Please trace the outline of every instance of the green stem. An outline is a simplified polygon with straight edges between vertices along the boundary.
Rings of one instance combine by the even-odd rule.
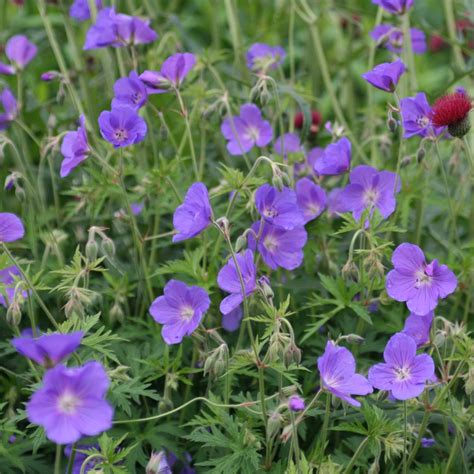
[[[216,403],[209,399],[205,397],[195,397],[187,402],[169,411],[156,415],[144,418],[114,421],[113,424],[115,425],[137,423],[151,421],[166,417],[178,412],[190,405],[196,402],[200,401],[208,404],[215,407],[220,408],[245,408],[256,405],[260,404],[262,400],[255,401],[245,402],[237,404],[222,404]],[[264,399],[264,401],[268,401],[276,397],[279,394],[274,394]]]
[[[453,0],[443,0],[443,4],[445,13],[446,23],[450,41],[453,51],[456,64],[460,72],[464,71],[465,67],[465,64],[461,49],[458,43],[455,18],[453,6]]]
[[[60,474],[61,472],[61,464],[62,450],[62,446],[58,444],[56,446],[55,460],[54,467],[54,474]]]
[[[455,460],[458,450],[460,446],[460,437],[458,433],[456,433],[456,436],[454,444],[451,449],[450,455],[448,459],[448,461],[445,468],[443,472],[445,474],[449,474],[454,472],[458,472],[460,471],[453,470],[452,471],[451,466]]]
[[[56,330],[61,331],[57,322],[44,303],[38,293],[31,281],[27,275],[23,270],[15,258],[8,249],[4,242],[0,242],[2,248],[12,263],[17,267],[20,272],[22,277],[31,291],[32,291],[39,304]]]
[[[175,92],[179,103],[182,115],[185,121],[185,125],[191,154],[192,158],[195,176],[198,181],[201,179],[198,168],[196,155],[189,119],[188,113],[186,109],[181,95],[178,88],[175,88]]]
[[[406,57],[408,68],[409,86],[408,90],[410,94],[418,90],[416,75],[414,56],[412,45],[409,14],[410,14],[408,9],[402,17],[403,43],[403,52]]]
[[[331,398],[331,394],[327,391],[326,398],[325,411],[321,437],[316,445],[314,450],[310,456],[309,460],[312,461],[317,455],[318,457],[319,465],[322,462],[324,455],[326,444],[330,416]]]
[[[357,460],[361,454],[364,450],[370,438],[366,437],[360,444],[356,451],[355,452],[346,468],[343,472],[343,474],[350,474],[353,472],[353,468]]]
[[[404,429],[404,441],[403,460],[403,474],[407,474],[407,404],[405,399],[403,402]]]
[[[74,465],[74,461],[76,456],[76,444],[75,442],[72,446],[67,468],[67,474],[72,474]]]

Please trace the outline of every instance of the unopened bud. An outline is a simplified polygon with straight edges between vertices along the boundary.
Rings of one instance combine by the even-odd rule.
[[[387,126],[390,132],[395,133],[398,125],[396,120],[391,116],[389,116],[389,118],[387,120]]]
[[[235,252],[238,252],[244,249],[247,245],[247,238],[243,235],[242,235],[237,238],[235,246]]]
[[[425,148],[422,144],[417,151],[416,158],[418,163],[422,163],[421,162],[424,158],[426,154]]]
[[[407,166],[411,163],[413,157],[411,156],[407,156],[403,158],[402,159],[400,163],[401,168],[403,168]]]
[[[157,453],[152,453],[149,461],[146,467],[146,474],[154,474],[171,473],[171,469],[168,462],[166,454],[164,451],[161,451]]]
[[[17,302],[13,301],[9,306],[7,310],[6,317],[7,321],[11,326],[18,327],[21,322],[22,315],[20,306]]]
[[[284,185],[282,177],[280,174],[274,174],[273,178],[272,179],[272,183],[277,189],[281,191],[283,189]]]
[[[86,245],[85,249],[85,253],[88,260],[92,262],[96,260],[97,259],[98,251],[98,245],[96,241],[94,240],[89,239]]]
[[[268,438],[272,438],[272,437],[277,435],[280,431],[282,426],[283,418],[281,414],[277,411],[274,411],[270,416],[267,423],[267,434]]]
[[[84,315],[84,308],[81,302],[74,298],[68,301],[64,307],[65,315],[67,319],[71,318],[75,315],[79,316],[81,319]]]
[[[24,202],[26,198],[26,194],[23,188],[22,187],[17,185],[15,188],[15,195],[17,199],[21,202]]]
[[[352,344],[362,344],[366,341],[365,340],[363,337],[356,334],[349,334],[347,335],[342,337],[341,339],[345,339],[348,342]]]
[[[121,306],[118,302],[115,302],[112,307],[109,313],[109,314],[111,321],[115,322],[116,321],[122,323],[124,320],[124,316],[125,316]]]
[[[115,254],[116,248],[115,250],[115,245],[111,238],[105,237],[102,241],[102,249],[105,255],[109,258],[113,258]]]
[[[274,297],[274,293],[270,285],[270,281],[268,277],[264,276],[263,276],[258,279],[258,283],[262,293],[265,297],[270,299]]]
[[[359,277],[359,271],[357,267],[352,259],[349,259],[345,264],[342,269],[341,271],[342,277],[346,280],[352,280],[357,281]]]
[[[218,227],[221,231],[226,237],[230,237],[230,225],[228,220],[225,216],[219,218],[215,221]]]
[[[298,365],[301,363],[301,359],[302,355],[301,350],[297,347],[295,343],[291,342],[288,346],[285,351],[284,356],[284,363],[286,367],[287,368],[294,363]]]

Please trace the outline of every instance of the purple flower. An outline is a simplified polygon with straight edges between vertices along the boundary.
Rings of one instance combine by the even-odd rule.
[[[415,341],[409,335],[398,333],[391,337],[387,344],[383,354],[385,363],[377,364],[370,368],[368,378],[371,384],[377,389],[391,391],[392,396],[398,400],[405,400],[416,397],[422,393],[425,387],[425,383],[434,375],[434,363],[432,358],[427,354],[416,355],[417,346]]]
[[[112,101],[112,109],[123,106],[127,106],[137,110],[146,104],[148,95],[146,86],[140,79],[136,72],[132,70],[128,77],[121,78],[116,81],[113,88],[114,90],[114,98]]]
[[[101,134],[105,140],[113,144],[115,148],[123,147],[143,141],[147,133],[147,125],[144,119],[138,115],[132,107],[113,107],[111,111],[103,111],[99,116],[98,122]]]
[[[5,88],[0,95],[0,103],[2,107],[4,112],[0,114],[0,131],[5,129],[9,126],[11,122],[15,120],[18,111],[17,102],[13,94],[9,88]]]
[[[174,454],[170,463],[170,455],[167,456],[166,452],[162,450],[162,451],[152,453],[152,454],[146,467],[146,474],[173,474],[171,467],[176,461]]]
[[[445,127],[434,127],[431,121],[431,116],[432,110],[427,100],[425,93],[419,93],[414,97],[409,97],[401,99],[400,103],[402,119],[404,130],[404,138],[409,138],[413,136],[418,135],[423,137],[437,135],[441,134],[445,129]]]
[[[37,53],[37,47],[29,41],[27,37],[23,35],[15,35],[9,39],[6,45],[5,52],[12,65],[9,65],[4,63],[0,63],[0,74],[11,75],[18,71],[22,71],[31,60],[33,60]]]
[[[139,18],[123,14],[116,14],[114,7],[102,9],[97,16],[95,24],[90,27],[87,33],[83,50],[95,49],[110,46],[119,47],[142,44],[153,42],[157,38],[157,34],[150,28],[148,20],[143,20]]]
[[[59,73],[55,71],[48,71],[41,74],[40,79],[45,82],[49,82],[59,77]]]
[[[264,184],[258,188],[255,194],[255,202],[257,210],[263,219],[268,223],[285,230],[289,230],[304,225],[304,220],[303,215],[298,205],[296,193],[292,189],[285,187],[280,191],[274,187],[268,184]]]
[[[6,308],[14,301],[17,293],[17,283],[18,279],[21,279],[21,273],[19,269],[15,266],[10,266],[0,270],[0,304]],[[21,291],[22,297],[26,299],[28,296],[28,291]]]
[[[75,351],[80,344],[84,334],[81,330],[68,334],[55,333],[43,335],[37,338],[30,336],[19,337],[12,339],[11,343],[20,354],[28,358],[45,367],[50,368],[56,365]]]
[[[255,71],[264,71],[268,69],[273,69],[282,64],[284,61],[286,54],[284,49],[279,46],[273,46],[263,43],[254,43],[247,52],[246,57],[248,68]]]
[[[70,8],[69,13],[70,17],[76,20],[81,22],[90,19],[91,15],[89,4],[89,0],[74,0],[74,1]],[[102,8],[102,0],[94,0],[98,11]]]
[[[409,310],[418,315],[425,315],[436,308],[439,299],[444,299],[457,288],[457,279],[453,272],[445,265],[439,265],[437,258],[427,265],[424,254],[418,246],[408,243],[403,243],[396,248],[392,256],[392,262],[394,269],[389,272],[386,279],[386,289],[389,296],[397,301],[406,302]]]
[[[183,282],[176,280],[170,280],[164,288],[164,295],[155,299],[149,309],[150,313],[155,321],[163,325],[162,332],[162,336],[165,342],[169,345],[180,343],[184,336],[192,334],[199,325],[203,317],[210,305],[210,299],[207,293],[203,288],[196,286],[188,286]]]
[[[302,148],[299,136],[294,133],[287,133],[275,139],[274,146],[274,151],[279,155],[286,157],[290,153],[297,153],[302,151]]]
[[[145,70],[140,76],[141,81],[149,88],[148,93],[165,93],[169,87],[179,88],[184,79],[196,64],[196,56],[191,53],[176,53],[166,59],[163,63],[160,71],[155,71]]]
[[[316,147],[311,149],[303,162],[295,163],[294,168],[296,177],[297,176],[314,175],[314,166],[316,162],[324,153],[324,149],[320,147]]]
[[[242,307],[238,306],[230,312],[226,314],[222,315],[222,326],[226,331],[231,332],[236,331],[240,326],[243,314]]]
[[[428,448],[433,447],[436,443],[435,439],[433,438],[429,438],[423,437],[421,440],[421,446],[424,448]]]
[[[93,470],[95,466],[101,462],[101,458],[94,458],[88,461],[82,473],[81,473],[81,469],[84,462],[91,453],[92,455],[93,450],[99,450],[100,448],[98,444],[93,445],[77,445],[72,468],[72,474],[82,474],[86,474]],[[72,452],[72,445],[67,445],[64,450],[65,457],[71,458]],[[90,451],[89,455],[80,451]]]
[[[296,394],[291,396],[290,397],[288,401],[288,407],[291,411],[296,412],[303,411],[305,408],[305,404],[304,399],[299,396],[299,395]]]
[[[232,294],[222,300],[220,306],[220,310],[223,315],[227,315],[239,306],[243,301],[243,296],[241,283],[234,259],[230,259],[219,272],[217,278],[218,286],[223,290]],[[240,252],[236,257],[238,267],[241,273],[245,291],[246,298],[256,290],[256,267],[254,263],[254,255],[252,251],[248,249],[243,252]]]
[[[328,214],[332,217],[336,216],[341,213],[346,212],[346,206],[342,199],[343,188],[335,188],[331,190],[328,196],[327,203]]]
[[[321,377],[322,387],[328,390],[337,397],[356,407],[361,407],[360,402],[354,399],[351,395],[366,395],[373,392],[373,388],[364,376],[355,373],[355,360],[351,352],[346,348],[337,346],[334,342],[328,340],[323,356],[318,358],[318,367]]]
[[[212,209],[210,204],[208,191],[205,185],[200,182],[192,184],[186,194],[183,204],[177,207],[173,216],[173,224],[178,233],[173,236],[173,242],[177,242],[189,239],[198,235],[212,223]]]
[[[61,165],[60,174],[61,178],[68,176],[72,170],[73,170],[88,157],[90,150],[87,137],[87,132],[85,124],[85,118],[82,114],[79,120],[79,128],[75,131],[66,132],[61,147],[61,152],[64,158]]]
[[[407,11],[412,7],[414,0],[372,0],[372,3],[377,5],[381,7],[390,13],[395,14],[402,14]]]
[[[430,332],[435,312],[431,311],[425,315],[418,315],[411,312],[406,320],[402,333],[406,334],[414,339],[418,347],[428,343],[430,340]]]
[[[395,194],[399,192],[401,188],[400,179],[395,173],[387,171],[378,171],[370,166],[366,165],[360,165],[353,169],[350,174],[350,184],[343,189],[340,198],[344,205],[346,211],[352,211],[354,219],[359,220],[366,209],[370,209],[372,215],[374,208],[378,209],[383,218],[388,218],[395,211],[396,205]]]
[[[144,204],[142,203],[131,203],[130,206],[131,210],[133,215],[137,216],[141,214],[144,208]]]
[[[337,175],[342,174],[349,170],[351,161],[351,143],[345,136],[339,140],[327,146],[322,155],[318,157],[314,163],[313,169],[317,175]]]
[[[241,155],[251,150],[254,146],[263,147],[269,144],[272,139],[273,133],[272,128],[269,122],[262,119],[261,111],[255,104],[243,104],[240,109],[240,116],[232,116],[225,119],[221,126],[221,132],[228,141],[227,148],[230,154],[235,155]]]
[[[405,66],[401,59],[398,59],[391,63],[383,63],[376,66],[371,70],[362,75],[363,78],[373,86],[387,92],[394,92],[401,76],[406,70]]]
[[[49,439],[58,444],[65,444],[77,442],[82,436],[95,436],[107,430],[112,426],[113,408],[104,398],[109,386],[109,378],[102,364],[96,361],[91,361],[80,367],[72,368],[67,368],[63,365],[58,365],[54,368],[47,371],[43,379],[42,387],[33,394],[26,407],[28,419],[32,423],[43,426]]]
[[[252,228],[256,235],[259,235],[258,243],[255,239],[253,233],[249,233],[248,244],[250,249],[259,251],[265,263],[274,270],[281,267],[291,271],[297,268],[302,264],[304,256],[303,249],[307,241],[307,232],[303,226],[295,227],[289,230],[284,229],[268,223],[258,221],[253,224]]]
[[[22,221],[15,214],[9,213],[0,213],[0,242],[6,242],[4,243],[13,242],[22,239],[24,235],[25,231]]]
[[[310,178],[303,178],[296,182],[296,191],[297,201],[304,218],[304,224],[308,223],[308,222],[317,218],[322,213],[326,206],[326,194],[323,188],[316,184]]]
[[[389,24],[381,24],[376,27],[370,32],[370,36],[379,44],[385,45],[388,50],[398,54],[402,53],[403,47],[403,31]],[[426,39],[424,32],[415,28],[410,29],[410,34],[413,52],[417,54],[424,54],[427,48]]]

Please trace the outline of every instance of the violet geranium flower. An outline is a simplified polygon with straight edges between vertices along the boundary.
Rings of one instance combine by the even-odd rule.
[[[79,128],[75,131],[66,132],[61,147],[61,152],[64,158],[61,165],[60,174],[61,178],[68,176],[72,170],[73,170],[88,157],[90,150],[88,142],[86,126],[85,125],[85,118],[82,114],[79,120]]]
[[[403,49],[403,33],[401,29],[389,24],[381,24],[376,27],[370,32],[370,36],[379,44],[384,45],[388,50],[397,54],[401,53]],[[416,54],[423,54],[426,52],[427,48],[425,33],[417,28],[410,29],[410,34],[413,52]]]
[[[205,185],[200,182],[192,184],[186,194],[183,204],[177,207],[173,216],[173,224],[178,233],[173,236],[173,242],[177,242],[189,239],[198,235],[212,223],[212,209],[210,204],[208,191]]]
[[[4,111],[0,113],[0,131],[5,129],[14,121],[17,116],[18,111],[18,107],[17,102],[12,92],[9,88],[4,88],[0,95],[0,103]]]
[[[189,286],[182,282],[177,280],[170,280],[164,288],[164,294],[154,300],[149,309],[149,311],[155,321],[163,325],[162,332],[162,336],[167,345],[171,345],[180,343],[184,336],[191,335],[199,325],[203,317],[210,305],[210,300],[209,296],[205,290],[198,286]]]
[[[320,374],[322,387],[330,392],[337,397],[356,407],[361,407],[360,402],[351,397],[353,395],[366,395],[373,392],[372,386],[364,376],[355,373],[356,362],[352,354],[347,348],[337,346],[334,342],[328,341],[323,355],[318,358],[318,367]]]
[[[277,66],[282,64],[285,58],[286,54],[285,50],[279,46],[273,46],[263,43],[254,43],[248,50],[246,55],[247,67],[254,71],[265,71],[269,69],[275,69]]]
[[[165,93],[170,87],[179,88],[185,78],[195,65],[196,63],[196,56],[191,53],[176,53],[166,59],[162,65],[160,71],[154,71],[146,70],[140,75],[140,79],[148,88],[148,93]]]
[[[352,212],[354,219],[359,220],[366,209],[370,209],[371,215],[376,207],[379,211],[383,218],[387,218],[395,211],[396,205],[396,201],[395,194],[399,192],[401,188],[400,179],[395,173],[388,171],[378,171],[373,167],[366,165],[361,165],[354,168],[350,174],[350,184],[343,189],[340,198],[344,203],[345,209]]]
[[[65,444],[77,442],[82,436],[95,436],[107,430],[112,426],[113,408],[105,399],[105,395],[109,387],[109,378],[102,364],[96,361],[91,361],[80,367],[68,368],[61,364],[47,371],[43,379],[42,387],[33,394],[26,407],[28,419],[31,423],[44,426],[47,438],[58,444]]]
[[[372,3],[377,5],[381,7],[390,13],[399,15],[404,13],[412,7],[414,0],[372,0]]]
[[[418,347],[428,343],[430,340],[430,332],[434,317],[434,313],[435,312],[431,311],[425,315],[418,315],[411,312],[406,320],[402,332],[403,333],[413,338],[415,341]]]
[[[11,65],[0,62],[0,74],[12,75],[19,71],[21,71],[33,60],[37,53],[37,47],[33,43],[29,41],[27,37],[23,35],[15,35],[8,40],[5,49],[5,53],[12,64]]]
[[[226,314],[222,315],[221,323],[224,330],[231,332],[236,331],[240,326],[243,314],[242,306],[238,306],[230,312]]]
[[[286,158],[289,153],[294,153],[303,152],[299,136],[294,133],[286,133],[276,139],[274,143],[274,150],[277,154]]]
[[[262,119],[262,115],[260,110],[255,104],[243,104],[240,109],[240,115],[226,118],[221,125],[221,132],[228,141],[227,148],[230,154],[235,155],[241,155],[251,150],[254,146],[263,147],[269,144],[272,139],[273,133],[272,128],[269,122]]]
[[[296,191],[297,201],[304,218],[304,224],[305,224],[316,218],[322,213],[326,206],[326,193],[323,188],[316,184],[310,178],[302,178],[296,182],[295,189]]]
[[[373,86],[381,90],[388,92],[394,92],[401,76],[406,70],[405,64],[399,58],[397,60],[391,63],[383,63],[376,66],[370,71],[363,74],[362,77]]]
[[[14,214],[10,213],[0,213],[0,242],[3,242],[7,243],[22,239],[24,235],[25,231],[23,224],[20,218]]]
[[[17,280],[21,278],[21,273],[19,269],[15,266],[10,266],[0,270],[0,304],[6,308],[15,300],[17,293]],[[23,298],[26,299],[28,296],[28,292],[25,290],[21,292]]]
[[[133,45],[144,44],[152,42],[157,39],[157,34],[149,25],[149,21],[123,14],[116,13],[114,7],[102,9],[97,16],[96,22],[88,30],[85,43],[83,49],[87,50],[101,48],[110,46],[117,47],[123,47]]]
[[[85,21],[91,18],[91,14],[89,6],[89,0],[74,0],[74,1],[69,10],[70,17],[80,22]],[[96,7],[99,12],[102,7],[102,0],[95,0]]]
[[[236,309],[242,303],[244,298],[241,283],[234,259],[230,258],[229,260],[219,272],[217,278],[218,286],[223,290],[231,294],[226,297],[221,301],[220,310],[224,316]],[[254,253],[249,249],[236,255],[237,264],[240,270],[243,282],[246,298],[256,290],[256,267],[254,261]]]
[[[304,224],[304,220],[303,215],[298,205],[296,193],[292,189],[285,187],[280,191],[276,188],[268,184],[264,184],[258,188],[255,194],[255,202],[257,210],[263,219],[268,223],[285,230],[290,230]]]
[[[42,336],[35,338],[31,335],[19,337],[12,339],[11,343],[20,354],[28,358],[45,367],[49,368],[53,367],[66,358],[75,351],[80,344],[84,334],[81,330],[73,333],[65,334],[57,333],[40,335]]]
[[[445,265],[439,265],[437,258],[427,265],[423,251],[418,246],[408,243],[403,243],[396,248],[392,256],[392,262],[394,269],[389,272],[386,279],[386,290],[389,296],[397,301],[406,302],[408,309],[418,315],[425,315],[437,307],[439,299],[444,299],[457,288],[457,279],[453,272]]]
[[[146,86],[140,79],[138,75],[135,71],[131,71],[128,77],[121,78],[116,81],[113,88],[114,92],[114,98],[112,101],[112,108],[123,106],[128,106],[136,110],[138,110],[146,104],[148,95]]]
[[[407,97],[400,100],[400,104],[403,127],[404,127],[404,138],[409,138],[417,135],[422,137],[438,135],[444,131],[445,127],[434,127],[431,120],[432,110],[427,100],[425,93],[419,93],[414,97]]]
[[[391,337],[386,346],[383,354],[385,363],[380,363],[373,366],[369,369],[368,378],[371,384],[377,389],[390,391],[394,398],[400,400],[405,400],[419,396],[424,390],[426,382],[433,377],[435,369],[433,359],[427,354],[416,355],[417,345],[413,338],[405,334],[398,333]]]
[[[339,140],[327,146],[322,154],[315,160],[313,168],[316,174],[321,176],[324,175],[339,175],[344,173],[349,170],[351,161],[351,143],[345,136]]]
[[[147,133],[147,125],[144,119],[137,114],[136,110],[130,107],[122,107],[113,107],[111,111],[103,111],[99,116],[98,122],[101,134],[106,141],[113,144],[115,148],[123,147],[143,141]]]
[[[300,226],[287,230],[268,223],[259,221],[252,224],[252,229],[259,238],[257,242],[253,233],[249,233],[248,242],[249,248],[253,250],[258,250],[262,257],[264,262],[271,268],[275,270],[279,267],[289,270],[294,270],[302,264],[304,255],[303,249],[307,241],[307,233],[304,227]]]
[[[303,398],[296,394],[289,396],[288,403],[288,407],[291,411],[296,412],[303,411],[305,408],[305,402]]]

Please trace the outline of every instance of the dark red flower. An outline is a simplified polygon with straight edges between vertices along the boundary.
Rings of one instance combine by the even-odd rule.
[[[446,95],[438,99],[432,106],[431,119],[434,126],[438,127],[447,126],[450,133],[454,136],[461,137],[465,135],[470,128],[468,115],[473,106],[470,97],[466,94],[462,92],[458,92]]]
[[[437,52],[445,48],[448,44],[440,35],[436,34],[430,38],[430,50],[433,52]]]
[[[317,111],[311,111],[312,122],[310,128],[310,133],[315,134],[319,131],[322,120],[321,112]],[[295,116],[294,120],[294,124],[295,128],[299,129],[303,128],[304,118],[304,112],[298,112]]]

